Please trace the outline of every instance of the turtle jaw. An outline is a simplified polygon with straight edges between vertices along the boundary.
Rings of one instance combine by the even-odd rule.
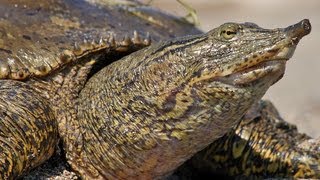
[[[273,61],[268,61],[262,62],[257,65],[250,67],[236,73],[223,77],[219,78],[218,80],[223,83],[235,86],[252,85],[252,83],[268,75],[268,74],[272,74],[275,75],[275,73],[280,74],[277,76],[280,76],[284,74],[285,68],[285,64],[286,60],[271,60]],[[272,83],[273,85],[276,81]]]
[[[252,64],[245,68],[233,73],[226,76],[220,77],[219,76],[218,80],[226,84],[235,85],[233,86],[248,85],[252,85],[252,83],[259,80],[266,76],[271,76],[272,79],[277,79],[275,80],[271,80],[273,84],[279,80],[283,75],[285,71],[286,62],[293,56],[296,46],[296,45],[291,46],[291,45],[283,48],[272,57],[262,61],[257,64]]]

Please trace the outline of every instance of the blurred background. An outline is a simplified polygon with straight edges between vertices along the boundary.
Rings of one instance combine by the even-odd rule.
[[[284,119],[297,125],[299,130],[308,134],[314,137],[320,137],[320,42],[320,0],[270,0],[266,1],[246,0],[226,0],[222,1],[218,0],[183,0],[189,5],[196,10],[200,24],[200,29],[207,31],[226,22],[253,22],[262,27],[269,28],[286,27],[306,18],[310,20],[312,25],[312,29],[311,34],[301,40],[296,50],[294,55],[287,64],[287,68],[285,76],[278,83],[271,87],[263,99],[270,99],[275,105]],[[181,16],[185,16],[188,12],[183,6],[176,1],[172,0],[153,0],[151,4],[171,13]],[[141,0],[144,2],[148,2],[148,0]]]

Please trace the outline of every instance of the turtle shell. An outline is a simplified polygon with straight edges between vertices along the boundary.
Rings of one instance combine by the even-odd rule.
[[[137,2],[133,1],[94,1],[83,1],[41,0],[36,2],[24,0],[16,1],[1,1],[0,12],[0,79],[15,79],[22,80],[32,77],[41,77],[60,70],[67,65],[75,63],[80,59],[89,55],[96,55],[103,54],[107,51],[125,51],[129,49],[133,51],[142,47],[149,45],[151,41],[150,33],[152,33],[152,39],[157,41],[164,36],[170,37],[177,36],[184,34],[192,34],[201,32],[179,19],[163,13]]]

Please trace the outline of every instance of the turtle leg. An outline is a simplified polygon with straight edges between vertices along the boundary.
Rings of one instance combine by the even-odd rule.
[[[55,146],[58,142],[58,127],[51,109],[47,101],[45,100],[26,83],[10,80],[1,80],[0,83],[0,179],[15,179],[46,160],[53,154]]]
[[[306,135],[298,132],[296,127],[288,123],[281,118],[273,105],[267,101],[261,101],[258,105],[251,109],[243,118],[241,122],[234,130],[213,143],[205,149],[196,155],[176,173],[180,176],[191,169],[195,173],[188,176],[210,175],[223,174],[229,176],[263,178],[278,177],[301,178],[320,178],[320,155],[319,148],[312,148],[308,145],[300,146],[305,142],[313,140]]]

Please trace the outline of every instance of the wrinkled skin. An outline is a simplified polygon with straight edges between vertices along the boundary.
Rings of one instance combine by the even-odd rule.
[[[9,13],[21,13],[13,8],[13,3],[3,1],[4,9],[14,10],[5,12],[1,57],[0,76],[11,80],[0,80],[4,100],[13,104],[0,116],[2,129],[0,142],[6,155],[0,157],[1,165],[0,172],[1,178],[13,178],[19,176],[50,157],[58,141],[57,126],[68,163],[83,179],[146,179],[166,177],[196,153],[228,132],[237,124],[249,108],[262,97],[268,88],[282,77],[286,62],[292,55],[297,44],[302,37],[310,32],[311,27],[307,19],[287,28],[271,30],[261,28],[254,24],[227,23],[205,34],[177,38],[157,43],[135,53],[131,53],[142,47],[150,44],[150,39],[139,40],[136,33],[132,39],[117,40],[111,35],[105,36],[106,31],[127,34],[133,23],[139,32],[149,31],[154,41],[167,39],[173,35],[192,34],[200,31],[171,16],[141,8],[141,4],[105,4],[92,1],[75,3],[71,1],[42,2],[38,4],[26,3],[24,15],[32,14],[36,20],[30,22],[29,18],[7,15]],[[23,132],[30,135],[47,125],[48,132],[40,133],[39,137],[24,136]],[[22,97],[32,98],[33,96],[42,99],[38,101],[21,101]],[[109,62],[129,54],[131,54],[105,67]],[[40,24],[36,27],[28,26],[23,22]],[[42,13],[49,13],[49,19],[41,17]],[[84,12],[88,14],[83,21],[81,16]],[[16,133],[16,128],[22,128],[21,133]],[[16,40],[12,40],[12,34],[17,34]],[[87,41],[99,39],[99,43]],[[294,171],[284,175],[293,176]],[[23,111],[16,109],[15,105],[19,106]],[[23,153],[15,151],[19,147]],[[35,117],[31,123],[26,121]],[[293,164],[300,170],[299,164]],[[13,95],[21,98],[12,99]],[[83,35],[86,41],[79,45],[83,40]],[[13,79],[25,81],[20,82]]]
[[[248,177],[257,179],[268,178],[296,178],[300,177],[311,178],[315,178],[319,176],[319,149],[320,141],[311,138],[305,134],[299,133],[295,125],[290,124],[283,120],[271,102],[265,101],[260,101],[251,108],[243,117],[240,122],[235,128],[225,135],[217,140],[185,163],[171,176],[167,179],[201,179],[227,178],[248,179]],[[28,175],[24,179],[54,178],[67,179],[78,179],[66,164],[65,160],[58,153],[45,164]],[[295,156],[294,161],[287,161],[285,154],[294,152]],[[294,169],[300,164],[303,168]],[[282,153],[285,156],[280,156],[276,153]],[[306,161],[310,165],[306,167]],[[292,166],[292,162],[297,164]],[[309,157],[307,161],[305,156]]]
[[[253,178],[257,179],[268,178],[313,178],[318,179],[320,174],[320,151],[319,147],[320,142],[313,139],[305,134],[299,133],[296,126],[283,120],[274,106],[268,101],[260,101],[251,108],[243,117],[238,125],[231,131],[211,144],[193,157],[176,172],[176,176],[186,179],[196,179],[200,176],[206,176],[211,178],[228,175],[230,177],[237,177],[237,179],[244,179]]]
[[[94,167],[106,179],[121,178],[147,178],[162,177],[170,173],[194,154],[229,131],[232,127],[236,125],[247,110],[264,95],[267,89],[283,75],[286,61],[291,57],[300,38],[309,33],[311,27],[306,19],[295,25],[284,29],[267,30],[250,23],[240,24],[228,23],[212,30],[205,34],[170,40],[145,48],[109,65],[93,76],[88,82],[80,94],[79,115],[79,121],[86,142],[83,146],[82,156],[87,159],[86,154],[96,154],[84,164],[102,164]],[[100,124],[105,131],[95,129],[92,124]],[[105,172],[104,169],[113,169]],[[100,147],[94,146],[101,143]]]
[[[72,121],[76,120],[76,100],[79,92],[89,76],[114,60],[148,45],[153,41],[157,41],[187,34],[201,33],[198,29],[174,17],[134,2],[119,4],[115,1],[105,4],[92,1],[69,1],[55,0],[49,1],[45,0],[36,2],[19,0],[10,1],[0,0],[0,78],[11,80],[0,80],[2,101],[7,102],[0,105],[3,112],[0,116],[0,142],[1,146],[0,161],[0,179],[14,178],[26,172],[40,164],[51,156],[59,139],[62,139],[66,152],[74,152],[75,145],[68,140],[77,137],[70,133],[70,137],[66,136],[67,131],[74,132],[74,125]],[[32,98],[41,100],[37,101],[27,101]],[[14,79],[24,81],[22,82],[11,81]],[[10,122],[16,120],[16,124]],[[90,70],[95,63],[94,69]]]

